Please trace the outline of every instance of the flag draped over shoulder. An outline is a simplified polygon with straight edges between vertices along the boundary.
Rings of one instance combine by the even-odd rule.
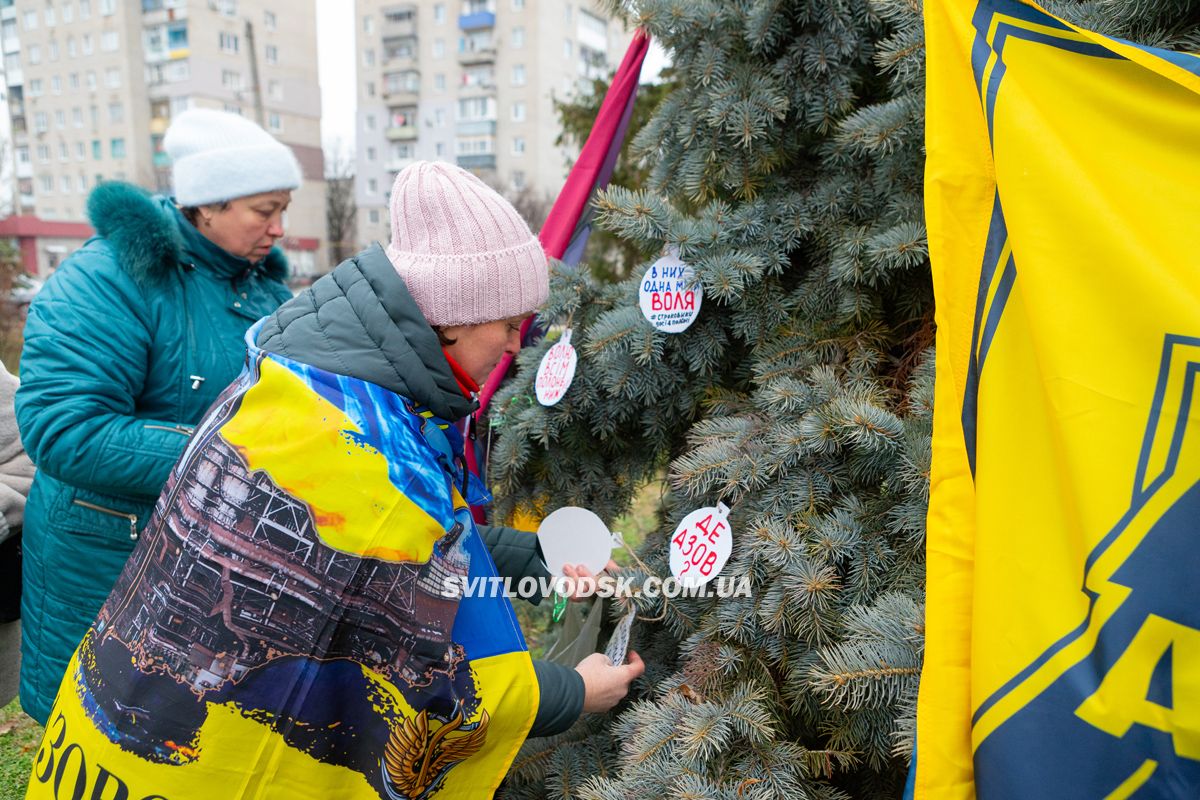
[[[926,0],[927,88],[926,208],[937,305],[937,388],[928,533],[927,652],[919,699],[916,798],[1176,798],[1200,796],[1200,312],[1200,58],[1105,39],[1016,0]]]
[[[241,378],[224,391],[192,438],[111,595],[71,661],[37,755],[27,797],[185,800],[189,798],[407,800],[490,797],[531,727],[538,703],[537,683],[521,631],[507,597],[462,594],[463,582],[495,576],[495,569],[469,514],[467,499],[484,500],[453,466],[461,444],[453,427],[406,399],[372,384],[264,353],[253,346],[262,322],[246,335],[251,354]]]

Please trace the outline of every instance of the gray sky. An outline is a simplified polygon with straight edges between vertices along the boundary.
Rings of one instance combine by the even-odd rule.
[[[344,152],[352,152],[355,133],[356,80],[355,61],[357,50],[355,46],[356,25],[353,4],[344,0],[316,0],[319,68],[319,79],[322,95],[322,139],[327,155],[339,140]],[[643,66],[642,80],[653,80],[666,63],[666,54],[653,42]]]

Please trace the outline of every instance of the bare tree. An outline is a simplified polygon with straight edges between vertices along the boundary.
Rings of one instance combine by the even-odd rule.
[[[334,266],[352,255],[356,249],[356,224],[357,210],[354,194],[354,160],[339,139],[326,148],[326,189],[327,199],[326,216],[330,266]]]

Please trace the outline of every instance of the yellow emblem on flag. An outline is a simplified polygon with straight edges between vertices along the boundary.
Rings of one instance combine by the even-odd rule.
[[[1200,415],[1200,278],[1194,233],[1200,208],[1194,189],[1200,179],[1200,58],[1122,43],[1069,25],[1031,4],[1013,0],[931,1],[925,5],[928,61],[926,208],[937,305],[937,389],[928,539],[927,653],[919,701],[916,798],[1072,798],[1181,797],[1200,786],[1200,592],[1192,578],[1200,561],[1194,538],[1200,508]]]

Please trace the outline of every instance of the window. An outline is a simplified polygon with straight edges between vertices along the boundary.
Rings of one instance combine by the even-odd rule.
[[[79,128],[83,127],[83,115],[82,108],[77,106],[72,108],[72,122],[74,127]]]
[[[442,108],[436,108],[435,111],[435,124],[437,127],[441,127],[445,125],[445,110]]]
[[[69,78],[69,88],[74,91],[78,90],[80,86],[79,75],[78,73],[70,73]]]
[[[366,92],[368,97],[376,97],[376,92],[375,83],[372,81],[368,81],[366,84]]]
[[[75,37],[67,37],[67,54],[69,58],[73,58],[77,57],[77,47]]]
[[[569,3],[564,5],[564,21],[569,25],[572,19],[572,8]]]
[[[264,11],[264,26],[267,31],[275,31],[277,28],[277,24],[276,15],[272,12],[268,11]]]
[[[56,128],[61,130],[66,127],[66,119],[65,110],[60,109],[55,112],[55,118]]]
[[[48,163],[50,159],[50,154],[48,145],[37,145],[37,156],[40,163]]]
[[[89,70],[85,75],[85,84],[88,90],[93,91],[97,90],[97,77],[95,71]]]
[[[59,161],[65,161],[69,160],[69,149],[67,143],[64,141],[60,141],[58,149],[59,149]]]
[[[369,15],[363,16],[363,29],[365,34],[373,34],[373,18]]]
[[[79,188],[80,193],[86,193],[88,188],[88,180],[85,174],[80,174],[78,178],[78,182]]]
[[[369,48],[363,51],[364,65],[370,67],[375,65],[375,51]]]
[[[370,223],[374,224],[378,224],[380,217],[378,209],[372,209],[368,211],[368,216]]]
[[[36,132],[43,133],[48,130],[48,118],[46,113],[41,111],[35,112],[34,119],[34,126]]]
[[[376,160],[376,149],[373,147],[367,147],[366,152],[367,160],[372,162]]]
[[[463,98],[458,101],[458,111],[457,120],[462,121],[486,121],[495,119],[495,99],[488,97],[477,97],[473,98]]]
[[[40,46],[36,45],[30,45],[28,51],[28,63],[31,65],[36,65],[40,63],[41,59],[41,53]]]
[[[229,113],[240,115],[242,114],[242,110],[240,105],[229,103],[224,103],[223,110]]]
[[[174,25],[168,28],[167,34],[169,50],[174,50],[187,48],[189,43],[188,34],[188,29],[185,23]]]
[[[178,82],[190,79],[190,63],[186,60],[175,60],[164,66],[163,71],[163,75],[166,82]]]
[[[80,161],[85,160],[86,156],[86,147],[84,141],[77,141],[76,144],[76,159]]]
[[[526,83],[526,76],[524,64],[517,64],[512,66],[511,79],[512,86],[524,86]]]
[[[376,129],[376,117],[372,114],[367,114],[365,118],[365,126],[367,130],[372,131]]]
[[[101,34],[100,45],[102,51],[109,52],[116,52],[119,48],[119,33],[116,31],[106,31]]]
[[[511,180],[512,188],[519,191],[525,188],[526,180],[524,171],[518,170],[513,170]]]
[[[514,102],[511,107],[511,120],[515,122],[523,122],[526,118],[526,109],[525,102]]]
[[[236,34],[225,32],[219,32],[219,49],[224,52],[236,55],[239,51],[239,38]]]
[[[49,61],[54,62],[58,60],[59,56],[59,48],[56,41],[50,41],[47,46],[47,56]]]
[[[81,53],[86,56],[93,54],[94,48],[93,40],[91,34],[83,34],[81,37]]]
[[[442,58],[445,54],[445,43],[443,39],[438,38],[433,41],[432,54],[434,58]]]
[[[281,115],[275,112],[271,112],[268,116],[268,130],[274,133],[281,133],[283,130]]]
[[[170,115],[175,116],[192,107],[192,102],[190,96],[179,96],[171,98],[170,105]]]
[[[124,122],[123,104],[119,103],[110,103],[108,107],[110,122],[114,124],[120,124]]]
[[[121,84],[121,73],[119,68],[110,68],[106,70],[106,76],[105,80],[106,84],[109,88],[119,88]]]
[[[436,3],[433,8],[433,15],[435,24],[443,24],[446,19],[446,9],[444,3]]]
[[[517,11],[523,10],[525,8],[525,4],[524,0],[512,0],[511,5],[512,10]]]
[[[94,130],[99,124],[99,108],[95,105],[91,105],[89,109],[91,125]]]
[[[63,5],[61,13],[63,23],[69,23],[73,21],[73,6],[68,2]]]
[[[226,69],[222,71],[222,77],[221,81],[223,87],[236,91],[242,89],[242,78],[240,72]]]
[[[51,6],[47,6],[44,12],[45,23],[47,27],[53,27],[56,22],[56,18],[55,9]]]
[[[30,97],[37,97],[43,95],[43,84],[42,79],[31,79],[28,84],[28,92]]]
[[[100,140],[94,138],[91,145],[93,160],[102,160],[102,144]]]
[[[30,162],[29,150],[28,146],[20,146],[15,149],[16,160],[20,164],[29,164]]]
[[[434,87],[437,92],[445,91],[446,86],[445,75],[440,73],[434,75]]]
[[[368,181],[368,192],[373,194],[378,191],[378,181],[374,178],[370,178]]]
[[[435,148],[436,156],[440,158],[444,157],[446,148],[444,142],[437,142]]]
[[[115,12],[116,0],[99,0],[99,8],[100,14],[106,16],[113,15]]]
[[[49,193],[53,193],[54,189],[54,185],[53,176],[49,175],[42,175],[40,178],[41,188],[43,192]]]
[[[38,26],[38,16],[36,11],[27,11],[24,15],[24,27],[26,31],[36,30]]]
[[[573,42],[569,39],[565,39],[563,45],[563,54],[564,58],[569,59],[573,57]]]
[[[51,76],[51,92],[56,95],[60,95],[62,90],[61,78],[57,75]]]
[[[91,5],[90,0],[79,0],[79,15],[81,20],[89,19],[91,15]]]
[[[73,188],[73,182],[70,176],[64,175],[60,177],[60,184],[61,192],[65,194],[70,193]]]
[[[126,154],[125,145],[125,140],[122,138],[113,138],[110,142],[110,146],[111,156],[115,159],[124,158]]]
[[[278,48],[274,45],[267,45],[264,49],[265,62],[269,65],[278,65]]]
[[[525,141],[524,137],[514,137],[512,141],[512,155],[517,156],[523,155],[525,152]]]
[[[512,29],[511,36],[511,47],[515,49],[523,48],[525,39],[525,31],[523,26],[517,26]]]
[[[278,80],[270,80],[268,83],[268,97],[274,101],[282,101],[284,96],[282,83]]]

